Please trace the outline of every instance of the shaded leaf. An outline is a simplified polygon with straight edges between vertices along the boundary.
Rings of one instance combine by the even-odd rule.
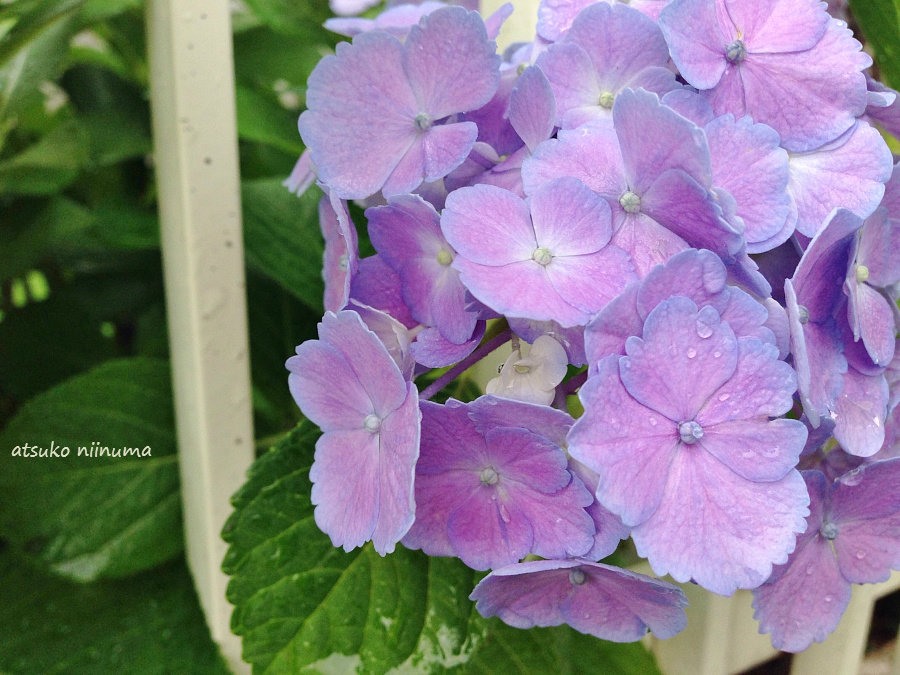
[[[246,4],[255,15],[264,23],[279,32],[304,36],[308,36],[310,31],[321,25],[331,14],[327,0],[307,0],[300,2],[293,0],[245,0]]]
[[[324,289],[321,273],[322,257],[324,246],[318,223],[317,208],[319,194],[314,190],[310,190],[300,198],[292,194],[276,178],[243,182],[242,187],[245,249],[248,263],[257,271],[275,281],[309,307],[320,314]]]
[[[900,88],[900,0],[851,0],[850,8],[875,56],[875,60],[879,68],[881,76],[885,83],[894,88]]]
[[[0,435],[0,484],[4,497],[0,506],[0,531],[42,566],[55,573],[79,581],[125,576],[157,565],[182,551],[181,518],[169,365],[163,360],[133,358],[109,361],[84,374],[74,377],[26,402]],[[45,449],[68,447],[67,457],[28,457],[25,444]],[[92,449],[101,447],[138,449],[120,456],[93,456]]]
[[[228,671],[210,637],[187,570],[182,562],[177,562],[128,580],[110,581],[87,586],[74,584],[40,574],[6,551],[0,555],[0,576],[4,581],[0,588],[0,670],[8,674],[55,673],[78,673],[82,675],[193,673],[200,675],[226,675]]]
[[[301,142],[297,126],[298,113],[285,109],[270,97],[249,87],[238,84],[236,88],[236,103],[238,130],[240,138],[273,146],[289,153],[298,155],[302,153],[304,148]]]

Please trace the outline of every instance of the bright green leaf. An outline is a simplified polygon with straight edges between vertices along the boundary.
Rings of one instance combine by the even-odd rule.
[[[253,465],[246,484],[232,499],[236,509],[222,534],[231,545],[223,567],[232,575],[227,597],[235,606],[231,628],[243,638],[244,658],[254,665],[254,672],[279,673],[331,672],[396,673],[497,672],[524,675],[541,672],[577,673],[590,664],[609,674],[644,675],[657,672],[652,659],[640,645],[621,645],[603,642],[565,628],[522,631],[477,616],[468,598],[477,575],[456,559],[430,557],[398,546],[393,554],[381,558],[369,545],[346,554],[335,547],[315,526],[308,476],[317,430],[305,421]]]
[[[37,562],[57,574],[79,581],[125,576],[152,567],[177,555],[182,549],[180,502],[169,367],[167,361],[134,358],[110,361],[82,375],[70,379],[26,402],[0,435],[0,488],[4,497],[0,506],[0,531]],[[68,457],[17,457],[16,449],[28,444],[47,449],[69,447]],[[101,447],[138,449],[125,456],[92,456],[92,449]]]
[[[331,14],[327,0],[305,0],[301,3],[294,0],[245,0],[246,4],[255,15],[268,26],[279,32],[309,37],[312,31],[318,31],[318,28]]]
[[[86,128],[76,120],[67,120],[20,153],[0,164],[0,194],[29,195],[44,195],[56,193],[72,183],[87,164],[89,158],[90,136]]]
[[[189,673],[197,675],[227,675],[228,671],[210,637],[187,570],[182,563],[174,563],[131,579],[105,582],[87,586],[74,584],[42,575],[5,551],[0,557],[0,634],[0,670],[11,675],[38,673],[93,675],[140,675],[174,673]]]
[[[324,246],[318,223],[317,206],[320,193],[316,190],[309,190],[299,199],[282,186],[280,180],[266,179],[244,182],[242,186],[245,249],[248,262],[254,269],[277,282],[314,311],[321,312],[324,289],[321,273],[322,257]]]
[[[882,79],[891,87],[900,88],[900,0],[851,0],[850,8],[862,31],[868,44],[873,49]]]

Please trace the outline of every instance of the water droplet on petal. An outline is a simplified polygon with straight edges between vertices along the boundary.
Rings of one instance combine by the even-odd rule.
[[[806,575],[811,575],[815,572],[814,566],[810,565],[808,566],[807,566],[805,571]]]
[[[657,419],[654,417],[650,417],[648,420],[649,424],[652,426],[656,426],[658,423]]]
[[[825,595],[823,599],[825,603],[831,603],[833,600],[833,596],[829,595]]]
[[[755,452],[748,450],[746,450],[741,453],[742,458],[749,459],[755,456]]]
[[[701,338],[705,339],[710,337],[713,332],[713,328],[708,324],[701,318],[698,318],[696,322],[696,329],[697,335]]]
[[[725,402],[726,401],[730,398],[730,394],[726,393],[723,393],[718,396],[718,400],[721,402]]]
[[[500,516],[504,523],[509,523],[511,519],[510,515],[506,506],[506,505],[501,503],[499,509]]]
[[[716,358],[720,358],[722,354],[722,352],[718,350],[717,350],[713,352],[713,357]]]
[[[866,553],[862,550],[858,550],[855,554],[855,556],[858,560],[862,560],[866,557]]]
[[[686,353],[687,358],[690,359],[696,358],[695,357],[697,353],[696,349],[692,348],[689,348]]]

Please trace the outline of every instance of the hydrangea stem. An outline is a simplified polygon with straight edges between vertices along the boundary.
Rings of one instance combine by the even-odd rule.
[[[511,332],[507,327],[496,335],[485,340],[467,357],[459,362],[425,388],[420,394],[420,401],[429,399],[439,392],[442,388],[484,357],[511,339]]]

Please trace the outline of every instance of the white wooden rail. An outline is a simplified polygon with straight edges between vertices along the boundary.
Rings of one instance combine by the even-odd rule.
[[[154,150],[159,197],[169,333],[188,564],[212,635],[234,672],[250,672],[240,658],[240,640],[229,631],[230,607],[225,599],[226,576],[220,570],[226,547],[219,534],[230,510],[229,497],[239,488],[254,457],[239,181],[230,6],[222,0],[148,0],[146,10],[153,119]]]

